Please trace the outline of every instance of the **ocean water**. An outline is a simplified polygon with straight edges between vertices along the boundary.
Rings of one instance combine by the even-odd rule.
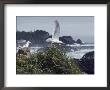
[[[71,49],[71,51],[67,52],[67,56],[70,56],[68,57],[79,59],[83,57],[83,55],[87,53],[88,52],[94,51],[94,44],[88,44],[78,45],[80,44],[73,45],[69,45],[69,44],[66,46],[73,47],[77,48],[77,50]],[[39,47],[37,46],[35,47],[30,47],[30,52],[33,53],[37,52],[40,48],[44,48],[43,47]],[[18,48],[17,49],[18,51]]]
[[[68,56],[72,58],[81,59],[83,56],[84,55],[89,52],[94,51],[94,49],[83,49],[76,51],[68,52],[67,55]]]
[[[83,45],[71,45],[71,47],[76,47],[78,50],[77,51],[73,50],[70,51],[72,52],[67,52],[67,56],[71,57],[72,58],[81,59],[83,56],[84,55],[89,52],[94,51],[94,44],[85,44]]]

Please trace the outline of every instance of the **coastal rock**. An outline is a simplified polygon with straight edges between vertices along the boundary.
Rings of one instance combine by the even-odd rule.
[[[59,40],[66,44],[74,44],[75,42],[71,36],[63,36],[59,38]]]
[[[47,44],[48,45],[46,41],[47,38],[52,38],[52,35],[49,35],[49,33],[43,30],[37,30],[33,32],[17,31],[16,34],[17,43],[19,40],[23,40],[30,41],[32,44],[33,47],[35,45],[36,47],[36,44],[40,46],[44,46],[44,48]],[[81,38],[80,40],[79,38],[76,42],[72,37],[73,36],[61,36],[63,37],[59,37],[59,40],[63,42],[65,44],[74,44],[75,43],[82,44]]]
[[[82,41],[79,39],[77,39],[76,43],[78,44],[82,44]]]
[[[37,30],[33,32],[17,31],[16,34],[16,39],[19,40],[23,39],[24,40],[29,41],[34,45],[38,44],[38,45],[42,46],[41,45],[46,43],[46,39],[49,37],[49,33],[45,31],[41,30]]]
[[[89,52],[84,55],[80,60],[77,61],[79,61],[79,65],[83,71],[89,74],[94,74],[94,51],[90,52]]]

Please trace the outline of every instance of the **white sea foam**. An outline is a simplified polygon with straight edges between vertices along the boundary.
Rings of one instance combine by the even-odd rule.
[[[94,51],[94,44],[90,44],[76,45],[69,45],[69,44],[66,46],[75,47],[76,48],[77,46],[77,51],[76,51],[73,49],[71,49],[71,52],[67,52],[67,56],[78,59],[82,58],[84,54],[86,54],[88,52]],[[35,47],[30,47],[30,52],[33,53],[37,52],[40,48],[44,48],[43,47],[39,47],[37,46]],[[18,46],[17,49],[18,51]]]
[[[81,59],[85,53],[86,54],[88,52],[94,51],[94,49],[84,49],[76,51],[73,50],[72,52],[68,52],[67,55],[67,56],[78,59]]]
[[[85,46],[86,47],[94,46],[94,44],[68,44],[65,46],[77,47]]]

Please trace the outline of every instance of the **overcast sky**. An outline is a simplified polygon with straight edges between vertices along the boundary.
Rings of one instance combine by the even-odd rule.
[[[37,30],[37,29],[44,30],[48,32],[49,32],[50,36],[52,34],[55,28],[55,25],[54,21],[57,20],[59,21],[60,27],[60,36],[64,36],[64,35],[68,36],[72,36],[75,40],[79,38],[84,42],[86,42],[93,43],[94,41],[94,17],[92,16],[65,16],[67,17],[61,16],[17,16],[17,31],[28,31],[26,32]]]

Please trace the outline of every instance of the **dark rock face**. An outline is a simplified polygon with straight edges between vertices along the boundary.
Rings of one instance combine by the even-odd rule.
[[[32,44],[32,46],[36,45],[36,44],[40,46],[44,46],[48,45],[46,41],[46,39],[51,38],[52,38],[52,35],[49,35],[49,33],[45,31],[41,30],[37,30],[33,32],[29,32],[21,31],[22,32],[18,31],[16,33],[16,39],[19,40],[23,40],[30,41]],[[75,43],[82,44],[82,42],[79,38],[76,42],[71,36],[61,36],[63,37],[59,37],[59,40],[63,42],[65,44],[74,44]]]
[[[63,36],[59,38],[59,40],[66,44],[74,44],[75,42],[71,36]]]
[[[84,55],[81,59],[80,62],[79,62],[81,67],[83,71],[89,74],[94,74],[94,51],[90,52],[89,52]]]
[[[15,38],[18,40],[24,40],[32,42],[33,46],[35,44],[40,44],[41,45],[46,43],[46,39],[49,37],[49,33],[45,31],[41,30],[37,30],[33,32],[29,32],[21,31],[23,32],[17,31],[16,34],[17,37]]]
[[[79,39],[77,39],[76,43],[81,44],[82,44],[82,41]]]

